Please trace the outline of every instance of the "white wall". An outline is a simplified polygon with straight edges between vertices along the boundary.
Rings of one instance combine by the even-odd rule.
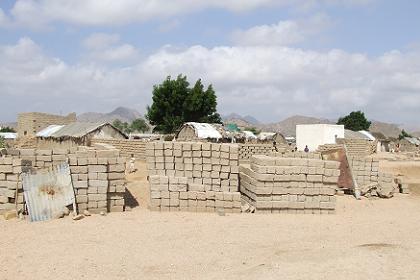
[[[335,144],[335,138],[344,138],[344,125],[317,124],[313,124],[311,125],[296,125],[296,145],[299,151],[304,151],[306,144],[310,151],[315,151],[319,145],[330,144]]]

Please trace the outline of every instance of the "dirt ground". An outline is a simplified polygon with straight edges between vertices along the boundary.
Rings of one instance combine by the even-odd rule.
[[[68,218],[46,222],[32,223],[18,220],[0,221],[0,279],[420,279],[420,268],[417,263],[420,258],[420,195],[402,195],[386,200],[378,199],[374,200],[364,199],[357,201],[349,196],[339,196],[336,215],[302,215],[280,214],[267,215],[247,214],[228,214],[224,216],[206,213],[164,213],[150,212],[145,208],[146,186],[144,163],[138,163],[138,173],[129,175],[129,188],[133,198],[139,198],[139,206],[126,213],[112,213],[105,216],[95,215],[76,222]]]

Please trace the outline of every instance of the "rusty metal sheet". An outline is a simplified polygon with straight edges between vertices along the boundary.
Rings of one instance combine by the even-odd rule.
[[[70,169],[67,162],[56,167],[51,171],[34,174],[27,173],[22,175],[22,179],[24,192],[24,197],[27,205],[29,216],[31,221],[43,221],[51,219],[62,210],[66,206],[75,203],[75,198],[73,186],[70,174]]]
[[[339,161],[340,163],[340,175],[338,181],[338,186],[341,188],[349,189],[353,189],[355,187],[354,186],[351,173],[346,155],[344,148],[338,148],[340,149],[335,149],[323,152],[322,153],[322,158],[325,160],[330,160]]]

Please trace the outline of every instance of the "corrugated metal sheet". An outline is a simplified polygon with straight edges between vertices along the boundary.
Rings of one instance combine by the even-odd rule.
[[[360,132],[353,131],[345,129],[344,134],[345,139],[361,139],[370,140],[368,136]]]
[[[216,130],[211,124],[205,123],[188,122],[186,125],[192,126],[195,130],[197,134],[197,137],[203,139],[211,138],[212,139],[221,139],[222,137],[221,133]]]
[[[51,125],[46,128],[40,131],[36,134],[36,136],[41,137],[49,137],[53,135],[53,134],[65,126],[63,125]]]
[[[3,132],[4,133],[0,133],[0,137],[3,137],[5,139],[16,139],[17,137],[17,133]]]
[[[369,140],[374,141],[376,140],[374,136],[369,132],[367,131],[362,130],[358,132],[366,136]]]
[[[69,137],[76,138],[80,138],[84,137],[88,134],[100,129],[105,126],[108,126],[115,130],[127,139],[127,137],[125,134],[111,124],[102,122],[93,123],[87,122],[76,122],[66,125],[51,125],[36,134],[39,137],[43,137],[48,138],[46,137],[61,138]]]
[[[67,162],[56,167],[55,170],[43,173],[35,174],[23,174],[22,176],[24,195],[28,210],[30,219],[32,221],[43,221],[51,219],[58,213],[63,210],[64,206],[70,205],[75,202],[75,196],[70,174],[70,169]]]
[[[420,142],[417,138],[411,137],[405,137],[406,140],[412,144],[417,145],[419,145],[420,147]]]

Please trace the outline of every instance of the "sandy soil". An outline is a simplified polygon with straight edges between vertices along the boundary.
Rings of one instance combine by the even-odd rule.
[[[129,175],[130,182],[129,187],[133,197],[140,197],[140,207],[135,207],[131,212],[110,214],[104,217],[97,215],[76,222],[69,218],[37,223],[15,220],[5,221],[0,219],[0,279],[420,279],[420,268],[417,263],[420,258],[420,197],[413,195],[400,195],[388,200],[356,200],[348,196],[338,197],[338,207],[336,215],[301,215],[279,214],[275,215],[233,214],[222,216],[205,213],[164,213],[150,212],[144,208],[146,190],[143,163],[139,172]]]

